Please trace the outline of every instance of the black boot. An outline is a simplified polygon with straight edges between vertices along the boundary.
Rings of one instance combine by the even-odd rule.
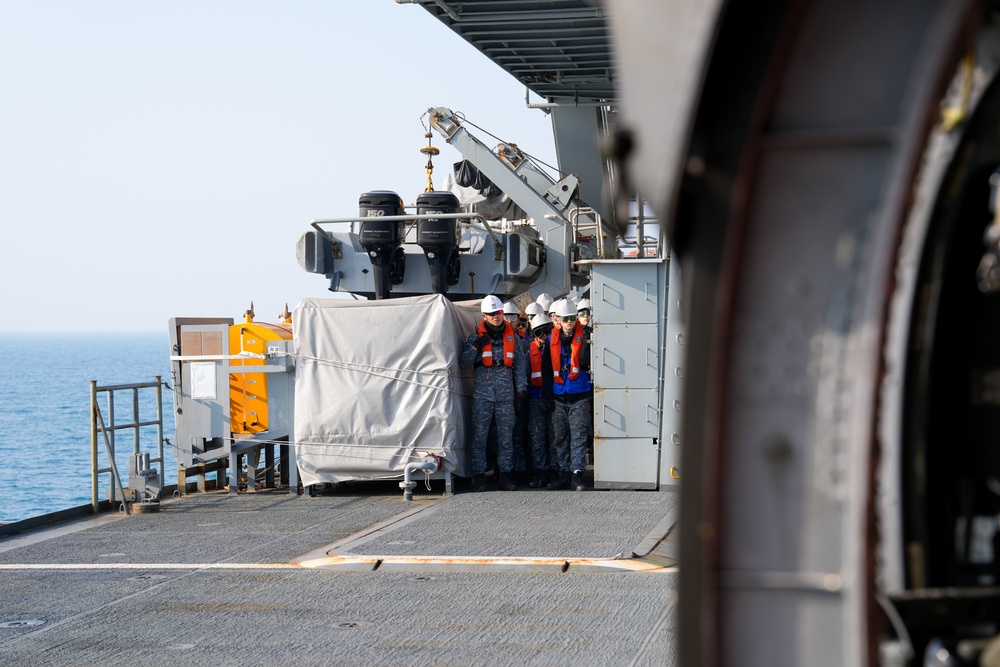
[[[576,491],[585,491],[587,487],[584,481],[583,475],[583,471],[574,471],[572,475],[572,480],[571,484],[572,488]]]
[[[571,477],[571,473],[568,471],[559,471],[558,477],[554,477],[553,480],[548,483],[547,488],[550,490],[561,490],[569,488]]]
[[[501,472],[499,480],[499,489],[501,490],[512,491],[517,489],[517,485],[515,475],[516,474],[511,472],[505,473]]]
[[[544,475],[540,472],[535,472],[528,484],[529,488],[539,488],[545,485],[545,479]]]
[[[485,474],[476,474],[473,478],[473,491],[478,492],[483,492],[487,490],[486,478]]]

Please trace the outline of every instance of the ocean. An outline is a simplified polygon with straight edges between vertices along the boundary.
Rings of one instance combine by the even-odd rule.
[[[91,503],[90,443],[90,380],[96,380],[99,386],[153,381],[157,375],[170,385],[169,343],[166,331],[159,333],[0,333],[0,523],[15,521]],[[116,437],[116,462],[124,484],[128,485],[128,456],[132,453],[133,437],[131,431],[119,431]],[[163,387],[164,437],[174,442],[173,401],[171,391]],[[131,420],[132,396],[130,392],[116,392],[116,422]],[[153,389],[140,390],[140,420],[155,419],[155,394]],[[156,457],[156,428],[144,427],[141,431],[142,450]],[[169,447],[165,448],[164,484],[176,483],[176,460]],[[108,498],[108,475],[101,475],[100,499]],[[108,466],[103,444],[99,439],[100,466]]]

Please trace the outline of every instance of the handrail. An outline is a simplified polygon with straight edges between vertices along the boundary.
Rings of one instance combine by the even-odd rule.
[[[91,503],[93,513],[99,512],[99,482],[101,474],[111,473],[109,500],[113,508],[116,503],[116,488],[120,492],[125,512],[129,513],[129,505],[115,459],[115,431],[133,429],[133,455],[139,454],[141,450],[140,427],[157,426],[157,458],[150,459],[150,463],[158,463],[162,472],[165,468],[162,396],[162,385],[161,376],[155,376],[155,381],[113,385],[99,386],[95,380],[90,381],[90,403],[92,496]],[[132,391],[132,421],[125,423],[117,423],[115,419],[115,406],[114,395],[115,391]],[[139,421],[139,390],[155,388],[156,419]],[[109,467],[100,469],[98,455],[98,432],[102,436],[109,461]],[[108,418],[106,422],[98,398],[98,394],[107,394],[108,408]]]

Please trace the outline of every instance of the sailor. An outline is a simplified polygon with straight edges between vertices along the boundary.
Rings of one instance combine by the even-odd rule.
[[[559,472],[549,455],[550,444],[553,440],[551,415],[552,411],[552,370],[549,354],[548,339],[553,327],[549,317],[541,311],[532,316],[531,322],[533,338],[529,345],[528,427],[531,443],[532,476],[528,486],[538,488],[559,477]]]
[[[559,329],[559,319],[556,313],[556,309],[559,308],[562,303],[566,301],[565,299],[561,298],[551,302],[546,311],[549,316],[554,328]]]
[[[495,426],[498,448],[498,466],[500,470],[500,488],[504,490],[516,490],[512,436],[515,418],[514,401],[516,394],[524,394],[527,384],[526,351],[524,342],[515,333],[512,326],[504,320],[501,300],[492,294],[481,301],[482,320],[465,342],[459,361],[461,368],[475,368],[472,418],[473,441],[472,450],[473,484],[476,491],[486,491],[487,441],[491,428]]]
[[[586,298],[581,298],[576,304],[578,321],[581,323],[588,341],[591,337],[592,332],[591,317],[591,304],[590,300]]]
[[[537,301],[531,301],[524,309],[524,316],[527,320],[526,333],[526,339],[529,343],[533,337],[531,321],[535,315],[541,314],[545,314],[544,310]]]
[[[527,450],[527,395],[523,392],[519,392],[514,398],[515,419],[512,437],[513,449],[513,471],[516,477],[521,478],[525,477],[526,469],[526,463],[531,454]],[[516,335],[525,342],[523,353],[527,354],[527,339],[523,330],[519,328],[520,308],[512,301],[507,301],[503,307],[504,319],[514,330]]]
[[[544,313],[548,316],[551,312],[552,308],[553,300],[547,293],[542,293],[536,298],[536,302],[542,309]]]
[[[578,320],[583,329],[585,339],[588,343],[592,341],[593,328],[591,322],[591,304],[590,300],[586,298],[582,298],[576,304]],[[589,460],[593,461],[594,453],[594,411],[591,409],[588,427],[587,452]],[[591,390],[590,402],[593,407],[593,387]]]
[[[524,313],[530,320],[536,315],[541,314],[545,314],[545,310],[541,307],[537,301],[533,301],[527,305],[524,309]]]
[[[509,323],[522,338],[526,340],[525,331],[520,328],[521,315],[520,308],[512,301],[508,301],[503,305],[504,320]]]
[[[584,473],[586,469],[586,452],[591,411],[590,344],[585,338],[582,326],[577,319],[577,311],[569,300],[561,300],[556,306],[557,324],[549,338],[549,355],[553,377],[553,446],[549,448],[560,471],[560,477],[546,485],[550,489],[563,489],[571,486],[578,491],[585,491]]]

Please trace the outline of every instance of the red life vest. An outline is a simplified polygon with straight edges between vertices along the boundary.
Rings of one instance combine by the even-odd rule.
[[[562,352],[561,345],[561,337],[562,331],[561,327],[554,327],[549,339],[551,360],[553,369],[554,381],[560,384],[565,383],[560,373]],[[580,357],[583,341],[583,330],[581,324],[577,321],[573,333],[573,338],[571,346],[569,380],[575,380],[579,377],[580,369]]]
[[[529,351],[530,365],[530,381],[532,386],[539,387],[543,386],[542,369],[542,359],[541,348],[542,344],[536,339],[531,342]]]
[[[505,326],[503,334],[504,364],[510,368],[514,364],[515,346],[514,332],[509,322],[504,322]],[[482,364],[488,367],[493,365],[492,339],[482,347]],[[485,322],[481,321],[477,326],[476,332],[480,336],[489,335],[486,329]]]

